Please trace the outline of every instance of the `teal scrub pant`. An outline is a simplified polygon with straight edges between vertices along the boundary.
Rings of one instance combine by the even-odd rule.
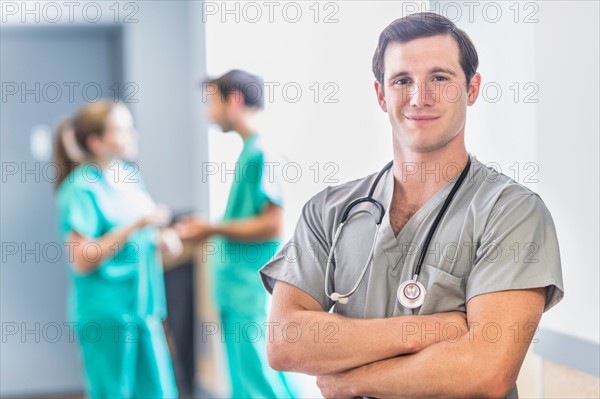
[[[266,355],[266,330],[265,325],[266,315],[260,314],[251,315],[247,314],[239,314],[229,311],[221,311],[222,325],[222,335],[226,348],[231,385],[231,397],[235,399],[250,398],[296,398],[290,383],[284,374],[270,368]]]
[[[80,323],[78,327],[78,337],[81,345],[86,378],[87,394],[89,398],[177,398],[178,396],[171,360],[161,320],[155,316],[143,319],[126,317],[121,319],[96,319]]]

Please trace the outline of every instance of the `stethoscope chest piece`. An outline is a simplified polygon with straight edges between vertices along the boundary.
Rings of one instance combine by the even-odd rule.
[[[425,288],[422,283],[413,278],[402,283],[399,287],[397,293],[397,297],[399,301],[404,307],[412,309],[420,307],[424,301],[426,292]]]

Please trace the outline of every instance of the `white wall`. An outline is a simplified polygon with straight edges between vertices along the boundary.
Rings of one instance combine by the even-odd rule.
[[[467,146],[481,161],[497,165],[506,174],[539,193],[553,215],[560,244],[566,298],[558,306],[543,316],[541,327],[548,328],[596,343],[600,342],[599,316],[598,193],[599,172],[598,165],[598,108],[598,3],[582,1],[547,2],[481,2],[470,16],[463,2],[462,18],[456,19],[457,25],[468,33],[475,43],[480,59],[479,71],[490,90],[488,96],[482,96],[470,111],[467,128]],[[451,19],[454,15],[451,5],[457,2],[435,2],[433,7]],[[502,96],[494,103],[494,85],[502,90]],[[497,5],[501,10],[501,17],[495,22]]]
[[[288,166],[287,175],[283,175],[283,168],[279,169],[286,182],[287,203],[286,224],[288,234],[294,226],[301,208],[305,201],[325,186],[357,178],[378,170],[392,157],[389,125],[385,114],[379,109],[374,92],[371,61],[380,31],[395,17],[402,14],[402,2],[334,2],[325,10],[323,2],[320,6],[319,23],[314,23],[315,12],[309,8],[314,3],[296,2],[301,7],[302,17],[297,23],[286,22],[281,5],[273,11],[273,23],[268,22],[268,9],[263,8],[263,19],[256,23],[243,18],[243,8],[240,8],[240,21],[236,22],[233,15],[211,14],[205,11],[207,46],[207,71],[214,76],[232,68],[243,68],[263,76],[265,81],[277,86],[273,91],[273,101],[267,101],[261,132],[262,136],[276,149],[285,155],[290,163],[297,162],[301,167],[302,176],[297,183],[294,166]],[[212,161],[219,162],[224,159],[235,160],[241,148],[240,140],[213,132],[209,136],[209,156]],[[216,217],[222,212],[230,178],[225,183],[213,178],[210,188],[212,215]],[[302,96],[294,103],[294,86],[302,88]],[[331,15],[337,22],[323,23],[325,15]],[[331,94],[336,103],[325,102],[326,94]],[[321,95],[317,102],[315,98],[316,82]],[[290,20],[295,15],[289,7],[287,16]],[[283,88],[287,83],[289,90],[286,94]],[[246,10],[250,19],[255,16]]]
[[[600,11],[598,2],[576,1],[572,2],[545,2],[540,5],[540,22],[536,27],[536,79],[543,90],[536,116],[538,121],[537,146],[541,177],[539,191],[552,212],[558,231],[565,287],[565,298],[561,305],[545,316],[544,325],[557,331],[600,344],[600,335],[599,212],[599,132],[599,62],[600,36],[598,20]]]

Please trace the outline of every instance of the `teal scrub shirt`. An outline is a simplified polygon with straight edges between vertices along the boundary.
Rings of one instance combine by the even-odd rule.
[[[259,242],[248,242],[231,240],[217,236],[214,242],[207,244],[216,246],[211,248],[214,283],[215,303],[222,311],[249,314],[264,313],[267,298],[257,271],[277,252],[281,240],[274,240]],[[270,202],[283,208],[283,198],[281,184],[272,172],[276,167],[268,168],[265,152],[257,135],[253,135],[246,139],[235,168],[234,177],[222,223],[254,217],[261,213]]]
[[[280,244],[279,240],[259,242],[244,242],[218,237],[211,245],[216,247],[211,249],[212,256],[213,283],[216,305],[220,312],[222,331],[237,331],[238,334],[224,334],[223,339],[226,349],[231,385],[231,398],[292,398],[297,396],[294,388],[284,373],[278,372],[270,368],[266,355],[266,295],[257,271],[276,253]],[[280,182],[272,172],[278,164],[266,159],[259,136],[253,135],[246,139],[237,163],[223,222],[251,218],[261,213],[270,202],[280,207],[284,206]],[[262,331],[257,339],[245,335],[246,328],[257,328]]]
[[[158,231],[155,227],[146,227],[132,233],[124,245],[111,247],[112,256],[104,261],[92,273],[80,274],[70,267],[71,287],[68,303],[69,319],[76,324],[85,366],[89,397],[177,397],[172,366],[161,322],[166,316],[166,304],[163,271],[159,252],[156,246]],[[72,230],[92,240],[97,239],[111,230],[129,225],[151,212],[156,207],[147,192],[135,165],[123,162],[115,162],[107,169],[101,169],[98,165],[90,163],[79,166],[61,183],[57,193],[60,234],[69,253],[82,250],[92,259],[99,255],[99,248],[92,243],[85,248],[79,248],[66,241]]]

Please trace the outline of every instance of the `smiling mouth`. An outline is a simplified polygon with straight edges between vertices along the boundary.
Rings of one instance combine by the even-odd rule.
[[[408,120],[417,121],[428,121],[438,119],[438,117],[430,116],[412,116],[414,117],[405,116]]]

